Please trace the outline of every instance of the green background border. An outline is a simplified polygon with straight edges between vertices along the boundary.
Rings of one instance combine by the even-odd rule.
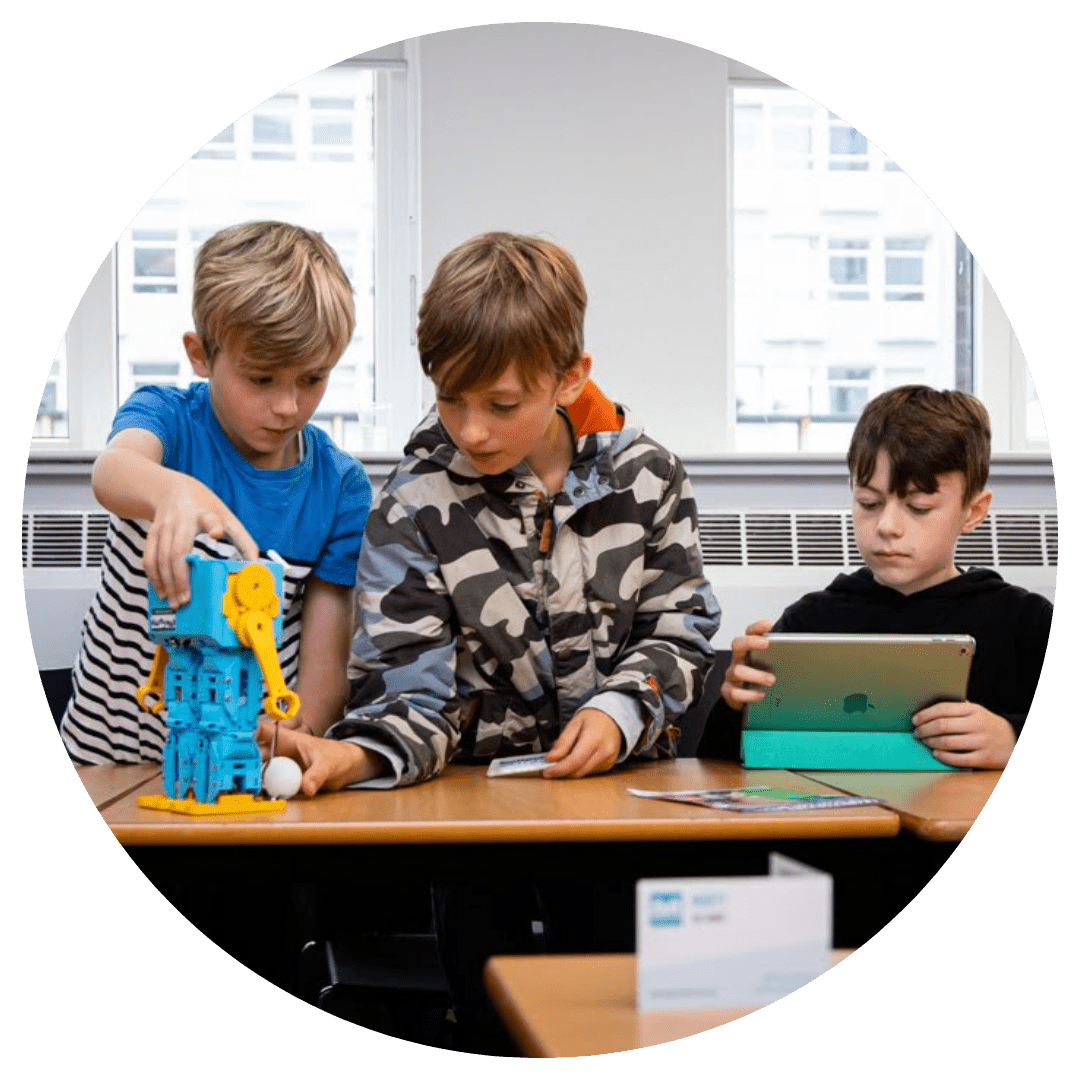
[[[892,6],[832,0],[737,5],[577,3],[413,3],[391,16],[343,2],[244,4],[195,0],[165,10],[127,1],[9,14],[3,83],[6,91],[4,334],[13,411],[3,430],[2,495],[11,499],[2,589],[11,615],[4,666],[11,704],[4,717],[14,789],[5,799],[5,980],[9,988],[4,1059],[39,1076],[92,1068],[96,1075],[198,1077],[205,1071],[305,1072],[428,1066],[450,1075],[506,1069],[507,1063],[413,1047],[331,1020],[261,982],[200,937],[139,875],[93,810],[56,737],[36,681],[17,566],[15,516],[35,411],[56,345],[87,281],[140,205],[207,137],[283,86],[356,51],[453,26],[509,21],[588,22],[643,30],[713,48],[773,74],[843,115],[918,181],[967,241],[1008,310],[1039,386],[1058,471],[1070,476],[1075,440],[1068,435],[1075,349],[1066,328],[1075,280],[1074,47],[1078,18],[1043,0],[1021,4],[914,2]],[[531,1067],[616,1076],[662,1068],[749,1069],[769,1075],[807,1069],[891,1076],[927,1069],[995,1077],[1053,1062],[1068,1037],[1075,894],[1069,888],[1071,793],[1066,770],[1078,749],[1066,650],[1076,637],[1058,614],[1032,721],[993,799],[956,855],[900,918],[838,970],[739,1024],[659,1049]],[[1057,483],[1062,546],[1069,551],[1073,509]],[[1058,578],[1058,613],[1073,595],[1068,561]]]

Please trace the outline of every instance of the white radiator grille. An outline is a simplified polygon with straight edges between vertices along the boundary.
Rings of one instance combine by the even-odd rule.
[[[700,513],[699,524],[704,561],[707,566],[818,566],[847,567],[860,564],[849,511],[754,511],[707,511]],[[956,558],[960,565],[1003,566],[1057,566],[1057,514],[1053,511],[1034,510],[993,512],[975,532],[959,539]],[[22,515],[22,563],[24,568],[98,568],[100,562],[110,515],[100,511],[72,512],[33,512]]]
[[[22,520],[22,568],[99,568],[108,527],[109,514],[97,511],[75,512],[36,511],[24,514]]]
[[[708,566],[821,566],[844,567],[861,565],[850,511],[701,511],[699,523],[704,562]],[[956,550],[959,565],[1002,566],[1057,566],[1057,516],[1055,511],[1034,510],[993,512],[974,533],[961,537]]]

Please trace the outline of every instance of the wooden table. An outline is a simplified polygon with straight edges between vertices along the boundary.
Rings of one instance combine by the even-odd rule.
[[[817,780],[780,770],[745,770],[733,763],[688,758],[630,764],[604,775],[569,781],[530,777],[488,778],[484,767],[457,765],[429,783],[391,790],[346,791],[292,799],[284,811],[275,813],[196,817],[142,808],[137,803],[138,794],[160,790],[160,780],[151,779],[102,807],[103,816],[118,840],[131,850],[138,847],[221,846],[524,844],[747,840],[890,837],[899,831],[899,819],[891,810],[876,806],[770,814],[721,811],[629,795],[627,787],[670,790],[769,784],[810,793],[830,790]]]
[[[88,765],[76,766],[76,770],[93,801],[96,808],[101,810],[136,789],[140,789],[160,775],[160,766],[156,764],[110,765]]]
[[[639,1012],[636,1007],[636,957],[632,954],[598,954],[586,955],[500,956],[489,959],[484,974],[486,988],[496,1009],[514,1041],[530,1057],[572,1057],[624,1051],[667,1042],[705,1031],[754,1012],[756,1007],[666,1012]],[[834,950],[834,964],[852,951]]]
[[[898,813],[903,828],[922,839],[934,841],[957,841],[962,839],[986,803],[1001,774],[1001,770],[973,770],[944,773],[940,772],[807,771],[801,775],[845,792],[885,798],[889,807]]]
[[[193,817],[139,807],[137,795],[161,790],[157,777],[102,808],[102,817],[138,867],[168,897],[198,888],[198,882],[243,882],[268,893],[290,883],[309,883],[324,895],[355,896],[377,907],[381,896],[411,895],[435,882],[590,882],[620,903],[627,902],[636,879],[767,873],[769,851],[778,850],[834,874],[838,899],[836,931],[841,944],[858,944],[880,928],[880,920],[847,933],[849,911],[859,912],[868,850],[893,845],[900,829],[897,814],[881,805],[772,814],[728,812],[629,795],[627,787],[670,790],[769,784],[811,793],[831,790],[816,781],[780,770],[744,770],[738,764],[688,758],[626,765],[604,775],[577,780],[547,780],[537,777],[488,778],[484,766],[454,765],[431,782],[394,790],[353,790],[292,799],[284,811],[228,817]]]

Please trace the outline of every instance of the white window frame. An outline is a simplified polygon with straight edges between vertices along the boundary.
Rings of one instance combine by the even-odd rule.
[[[375,280],[380,283],[375,296],[375,380],[377,401],[393,404],[386,417],[388,447],[401,447],[422,412],[422,374],[415,358],[410,362],[408,353],[414,353],[413,330],[420,259],[418,236],[418,101],[414,42],[404,42],[346,60],[345,64],[372,68],[375,72],[376,214],[375,237]],[[115,244],[93,277],[70,322],[66,336],[69,414],[67,438],[33,438],[30,458],[43,459],[96,455],[104,446],[118,405],[117,274]]]
[[[1027,363],[1011,324],[991,285],[980,271],[976,276],[975,309],[975,372],[978,394],[992,416],[993,452],[1032,451],[1049,453],[1048,439],[1030,439],[1027,427]]]

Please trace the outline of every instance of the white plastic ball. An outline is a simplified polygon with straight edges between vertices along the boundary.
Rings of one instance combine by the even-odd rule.
[[[283,756],[274,756],[264,767],[262,780],[263,788],[268,796],[275,799],[288,799],[297,794],[301,787],[302,773],[300,765],[291,758]]]

